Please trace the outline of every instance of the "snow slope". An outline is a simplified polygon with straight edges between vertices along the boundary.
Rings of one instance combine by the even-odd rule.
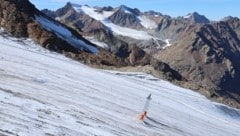
[[[140,17],[139,15],[138,19],[142,22],[140,22],[142,26],[144,26],[146,28],[150,29],[154,29],[158,27],[156,23],[148,18],[147,16],[142,16]]]
[[[58,54],[52,53],[41,48],[29,39],[18,39],[0,36],[0,135],[34,136],[38,135],[95,136],[157,136],[162,135],[167,136],[172,135],[187,136],[191,135],[198,136],[238,136],[240,133],[240,111],[223,105],[214,103],[208,100],[204,97],[192,91],[178,87],[167,82],[142,73],[127,73],[97,70],[73,61]],[[149,93],[153,94],[148,113],[148,118],[143,122],[139,121],[138,117],[141,112],[145,102],[145,98]]]
[[[104,19],[109,17],[110,16],[115,12],[111,11],[103,11],[102,13],[96,12],[96,9],[94,8],[92,8],[88,6],[84,6],[76,4],[72,4],[74,9],[76,10],[74,11],[86,13],[88,15],[93,18],[97,20],[104,20]]]

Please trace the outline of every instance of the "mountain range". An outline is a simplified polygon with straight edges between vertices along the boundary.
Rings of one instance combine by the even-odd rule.
[[[40,11],[27,0],[0,0],[0,26],[7,32],[16,37],[26,37],[31,38],[45,48],[65,55],[71,58],[96,67],[111,69],[122,69],[143,71],[173,82],[180,85],[197,91],[217,101],[236,107],[240,108],[240,91],[238,83],[240,82],[240,66],[239,62],[240,54],[240,22],[239,18],[228,17],[218,22],[213,22],[196,12],[180,17],[175,18],[153,11],[145,12],[122,5],[118,7],[92,7],[85,5],[81,5],[68,3],[63,7],[55,11],[47,9]]]
[[[43,10],[45,14],[57,20],[78,31],[88,39],[100,43],[104,43],[105,48],[119,57],[124,58],[125,51],[123,49],[128,47],[134,45],[145,51],[159,61],[166,63],[184,77],[188,82],[181,85],[198,91],[213,99],[235,106],[239,105],[240,91],[238,83],[240,82],[239,51],[240,51],[239,44],[239,18],[227,17],[221,21],[217,22],[211,21],[204,16],[197,13],[197,12],[186,14],[188,15],[175,18],[152,11],[146,12],[142,12],[137,9],[133,9],[123,5],[115,8],[111,7],[90,7],[86,5],[80,5],[69,3],[65,6],[55,11]]]

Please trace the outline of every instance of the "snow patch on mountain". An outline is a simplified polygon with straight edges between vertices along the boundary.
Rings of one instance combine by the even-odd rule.
[[[188,14],[184,16],[182,17],[186,19],[187,19],[191,17],[193,15],[189,13],[190,14]]]
[[[144,25],[144,27],[149,29],[153,29],[157,28],[157,24],[153,21],[148,18],[149,17],[143,16],[138,16],[138,19],[142,22],[140,22],[143,27]]]
[[[170,43],[171,39],[167,39],[165,40],[166,44],[164,48],[171,46],[173,44]]]
[[[150,35],[146,32],[145,31],[141,31],[137,30],[124,27],[119,26],[113,23],[108,20],[103,20],[105,21],[102,21],[104,25],[105,25],[111,29],[115,34],[124,36],[134,38],[134,39],[145,40],[153,39],[154,37]]]
[[[96,20],[100,21],[105,19],[112,15],[114,12],[112,11],[104,11],[101,13],[97,12],[95,8],[90,8],[92,7],[84,6],[75,4],[74,5],[73,4],[75,11],[80,12],[82,12],[88,15]]]
[[[49,31],[53,32],[60,38],[66,41],[73,46],[81,50],[87,50],[95,54],[99,52],[99,50],[95,47],[84,42],[83,40],[79,39],[72,35],[71,31],[66,28],[60,24],[55,23],[46,18],[45,18],[41,16],[35,16],[35,20],[43,26],[41,27],[43,27]]]
[[[88,40],[92,43],[93,43],[98,46],[105,49],[109,49],[109,45],[108,45],[105,43],[98,40],[93,37],[84,37]]]

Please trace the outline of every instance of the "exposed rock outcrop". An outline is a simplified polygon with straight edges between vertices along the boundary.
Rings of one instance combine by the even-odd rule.
[[[17,37],[22,37],[22,36],[26,37],[28,36],[27,29],[27,24],[34,22],[33,21],[33,19],[31,18],[36,11],[34,5],[30,4],[27,0],[0,0],[1,4],[0,5],[0,25],[7,31],[13,35]]]

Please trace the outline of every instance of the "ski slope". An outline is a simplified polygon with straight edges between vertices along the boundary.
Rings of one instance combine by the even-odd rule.
[[[21,136],[38,136],[43,135],[50,136],[54,135],[59,136],[162,136],[191,136],[238,136],[240,133],[240,111],[223,105],[211,102],[204,97],[190,90],[184,89],[162,80],[157,79],[149,75],[142,73],[128,73],[113,71],[106,71],[94,69],[69,59],[61,55],[47,51],[41,48],[29,39],[17,39],[6,36],[0,36],[0,135]],[[148,118],[143,122],[138,120],[139,115],[142,111],[146,98],[151,92],[152,98],[148,113]]]

